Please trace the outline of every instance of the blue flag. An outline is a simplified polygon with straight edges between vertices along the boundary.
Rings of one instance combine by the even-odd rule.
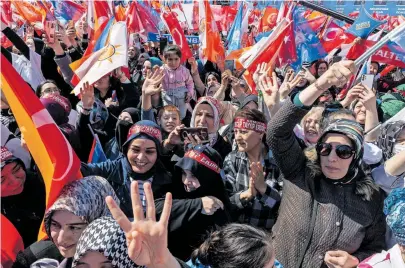
[[[373,18],[367,11],[364,7],[360,10],[360,13],[358,17],[355,21],[347,30],[347,32],[352,34],[363,39],[367,38],[369,35],[371,33],[381,25],[384,23]]]
[[[297,60],[295,63],[291,64],[295,71],[298,71],[304,63],[310,63],[316,60],[324,58],[327,54],[322,45],[318,37],[316,32],[314,32],[307,20],[304,17],[299,9],[295,9],[293,14],[294,26],[294,30],[297,53]]]
[[[99,163],[107,161],[107,157],[106,157],[101,144],[100,142],[97,134],[93,134],[94,138],[93,140],[93,144],[89,155],[88,163]]]
[[[242,35],[243,33],[241,32],[243,17],[243,8],[244,6],[243,1],[240,5],[233,24],[232,25],[229,31],[227,38],[227,48],[228,52],[236,50],[239,50],[241,47]]]

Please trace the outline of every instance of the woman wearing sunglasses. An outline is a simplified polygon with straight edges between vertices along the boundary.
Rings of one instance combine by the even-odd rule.
[[[334,120],[323,129],[310,160],[301,149],[294,135],[293,129],[308,112],[315,101],[323,92],[332,86],[339,86],[345,83],[356,70],[352,61],[343,61],[333,65],[313,84],[286,102],[270,122],[267,135],[267,141],[284,178],[283,192],[278,219],[273,229],[276,254],[279,261],[286,267],[309,267],[348,268],[355,267],[371,254],[379,252],[385,248],[385,226],[383,211],[383,198],[373,180],[364,174],[360,166],[363,150],[363,129],[357,122],[345,119]],[[270,89],[273,93],[279,89],[274,80]]]

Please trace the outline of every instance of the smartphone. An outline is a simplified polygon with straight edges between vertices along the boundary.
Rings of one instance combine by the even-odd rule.
[[[374,79],[374,75],[370,74],[363,74],[361,77],[361,81],[362,85],[363,85],[369,88],[369,89],[373,89]]]
[[[113,102],[117,102],[118,101],[117,97],[116,90],[113,90],[112,93],[112,100]]]
[[[45,31],[47,38],[48,42],[51,44],[53,44],[55,41],[55,33],[57,24],[56,21],[46,21],[45,26]]]
[[[231,70],[229,71],[233,72],[235,68],[235,65],[234,60],[225,60],[225,70]]]
[[[161,37],[159,43],[160,41],[160,54],[164,55],[163,54],[163,52],[168,43],[168,39],[164,37]]]
[[[203,143],[205,143],[209,142],[208,128],[185,128],[180,130],[180,136],[182,141],[183,141],[187,138],[187,134],[189,134],[193,136],[195,135],[199,135],[198,136]]]

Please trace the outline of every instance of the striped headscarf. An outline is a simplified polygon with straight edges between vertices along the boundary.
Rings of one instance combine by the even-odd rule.
[[[112,264],[116,268],[125,268],[140,267],[129,258],[125,234],[116,221],[110,217],[102,217],[89,224],[83,232],[78,242],[76,252],[73,259],[72,268],[76,267],[79,260],[88,252],[98,252],[104,255]]]
[[[108,196],[111,196],[118,205],[120,203],[113,189],[107,180],[98,176],[89,176],[73,182],[72,182],[64,187],[58,198],[52,206],[47,211],[44,218],[45,230],[50,238],[50,231],[51,219],[54,211],[61,210],[66,210],[81,218],[84,222],[89,223],[100,217],[111,215],[104,199]]]

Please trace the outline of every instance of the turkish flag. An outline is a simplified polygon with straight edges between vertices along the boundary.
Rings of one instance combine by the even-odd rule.
[[[286,32],[284,39],[279,52],[279,56],[278,58],[279,62],[279,66],[283,66],[286,64],[290,64],[296,61],[297,59],[296,47],[293,22],[291,22],[287,27],[285,30]]]
[[[405,51],[397,45],[392,45],[392,48],[397,50],[400,53],[396,54],[386,45],[383,46],[373,54],[372,59],[374,61],[391,65],[394,65],[405,69]],[[368,40],[361,40],[358,44],[354,45],[350,50],[347,55],[347,59],[355,59],[361,56],[366,50],[371,48],[376,42]]]
[[[346,43],[350,43],[354,41],[355,37],[354,36],[350,34],[345,32],[345,30],[332,21],[324,31],[320,39],[322,45],[327,53],[338,47],[342,44]]]
[[[276,26],[277,15],[279,10],[273,7],[267,7],[265,10],[260,22],[259,31],[260,32],[266,32],[272,29]]]
[[[184,62],[189,58],[193,57],[192,51],[188,45],[187,40],[182,29],[178,20],[175,15],[171,12],[163,12],[161,15],[162,20],[166,25],[170,32],[172,36],[174,43],[180,47],[182,54],[181,62]]]

